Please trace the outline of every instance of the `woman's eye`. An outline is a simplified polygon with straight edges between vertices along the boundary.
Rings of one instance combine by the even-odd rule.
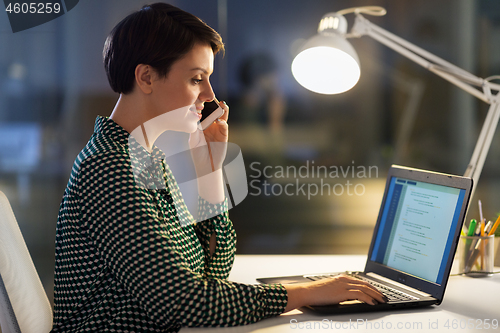
[[[198,79],[194,78],[193,81],[194,84],[198,84],[202,82],[203,80],[202,79]]]

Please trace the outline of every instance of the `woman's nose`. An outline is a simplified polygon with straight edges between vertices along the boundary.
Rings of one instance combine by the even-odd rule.
[[[209,102],[215,99],[215,95],[212,88],[210,83],[207,83],[206,87],[204,89],[201,93],[200,96],[200,100],[204,101],[205,102]]]

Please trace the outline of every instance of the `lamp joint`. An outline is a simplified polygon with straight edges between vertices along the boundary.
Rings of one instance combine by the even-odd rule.
[[[340,15],[335,12],[331,12],[324,15],[321,20],[318,27],[318,33],[327,35],[333,33],[343,35],[345,35],[347,31],[347,21],[343,15]]]

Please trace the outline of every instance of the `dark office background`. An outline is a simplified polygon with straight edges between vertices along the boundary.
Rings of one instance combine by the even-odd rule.
[[[500,2],[496,0],[365,0],[251,0],[172,0],[171,3],[200,17],[222,34],[226,44],[225,57],[218,56],[212,82],[216,94],[230,105],[230,141],[241,147],[249,181],[256,180],[247,198],[229,213],[238,232],[238,254],[269,254],[366,253],[380,202],[387,170],[392,163],[462,175],[471,155],[488,106],[415,64],[367,37],[351,41],[360,58],[362,73],[358,85],[346,94],[323,96],[306,91],[292,77],[290,67],[293,56],[304,40],[315,34],[319,20],[327,12],[362,5],[382,5],[389,11],[385,17],[366,17],[376,24],[481,77],[500,74]],[[74,158],[92,133],[95,116],[110,114],[118,96],[109,88],[102,65],[101,52],[106,35],[121,18],[148,2],[133,0],[82,0],[73,10],[51,22],[13,35],[5,11],[0,15],[0,188],[9,199],[49,298],[53,294],[54,238],[58,209]],[[335,167],[377,168],[370,179],[354,176],[298,179],[302,183],[362,184],[364,195],[326,194],[313,196],[277,194],[281,186],[297,181],[297,177],[279,178],[256,177],[264,167],[299,167],[313,164],[317,166]],[[477,216],[477,200],[482,199],[485,217],[492,221],[500,210],[500,136],[496,133],[468,216]],[[402,124],[414,112],[415,116],[408,126]],[[352,15],[347,15],[348,23],[352,25]]]

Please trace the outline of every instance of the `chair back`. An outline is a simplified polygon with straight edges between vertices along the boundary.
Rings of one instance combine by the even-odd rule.
[[[9,202],[4,193],[0,191],[0,325],[2,333],[45,333],[50,331],[52,327],[52,310],[46,294],[31,258]]]

